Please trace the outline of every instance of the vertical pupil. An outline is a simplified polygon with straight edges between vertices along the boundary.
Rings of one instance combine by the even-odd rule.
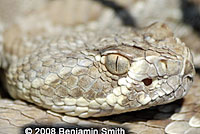
[[[109,54],[111,55],[107,55],[105,58],[105,66],[110,73],[119,75],[124,74],[127,72],[130,66],[129,60],[126,58],[120,55],[114,54]]]
[[[116,71],[117,73],[118,71],[118,60],[119,56],[117,56],[116,59],[115,67]]]

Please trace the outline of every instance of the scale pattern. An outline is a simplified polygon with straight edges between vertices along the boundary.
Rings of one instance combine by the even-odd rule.
[[[41,15],[42,21],[38,22],[34,15],[21,20],[15,25],[6,30],[3,35],[4,43],[2,47],[3,56],[1,58],[2,67],[7,70],[6,76],[7,80],[7,89],[13,98],[25,100],[52,111],[72,116],[78,116],[83,118],[104,116],[138,110],[157,105],[168,103],[181,98],[185,96],[191,86],[195,72],[192,57],[190,51],[180,39],[176,38],[167,26],[161,23],[155,23],[146,28],[140,29],[127,28],[122,26],[117,28],[115,27],[98,26],[98,22],[90,23],[86,25],[80,25],[72,28],[64,26],[60,26],[56,25]],[[22,105],[27,106],[25,104],[9,102],[11,106]],[[19,109],[19,114],[23,113]],[[67,122],[65,118],[61,118]]]

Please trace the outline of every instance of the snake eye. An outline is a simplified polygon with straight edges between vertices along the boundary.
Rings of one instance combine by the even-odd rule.
[[[109,54],[108,56],[107,54],[105,61],[105,65],[108,71],[113,74],[120,75],[125,73],[129,71],[128,70],[130,66],[129,60],[126,58],[120,55],[116,54]]]

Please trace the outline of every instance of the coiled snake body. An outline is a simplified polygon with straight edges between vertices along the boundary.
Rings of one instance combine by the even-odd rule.
[[[56,27],[44,29],[49,32],[43,32],[41,28],[35,29],[34,33],[24,35],[25,28],[21,30],[19,26],[14,26],[6,31],[3,36],[4,40],[2,55],[1,59],[2,67],[6,69],[7,88],[10,94],[13,98],[25,100],[47,109],[60,113],[64,113],[71,116],[78,116],[83,118],[104,116],[138,110],[157,105],[168,103],[181,98],[185,96],[191,86],[195,72],[191,52],[180,39],[173,36],[173,34],[165,24],[159,23],[155,23],[145,28],[137,30],[125,27],[113,28],[95,28],[89,25],[84,27],[80,26],[73,28],[64,28]],[[16,50],[15,45],[19,45]]]

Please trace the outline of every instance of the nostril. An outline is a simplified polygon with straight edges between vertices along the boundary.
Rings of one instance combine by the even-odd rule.
[[[185,63],[185,67],[184,74],[186,75],[191,74],[195,71],[194,68],[193,64],[189,61],[187,60]]]
[[[185,77],[190,81],[193,81],[193,77],[189,76]]]
[[[142,81],[146,87],[147,86],[148,86],[152,84],[152,79],[148,78],[144,79]]]

